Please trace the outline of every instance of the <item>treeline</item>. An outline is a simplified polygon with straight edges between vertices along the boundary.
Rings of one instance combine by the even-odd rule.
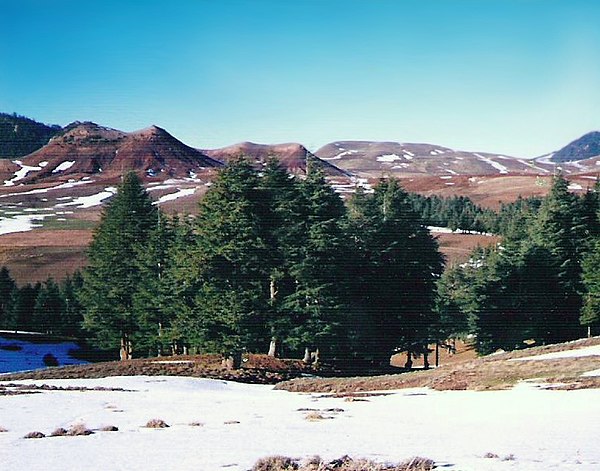
[[[501,204],[499,211],[495,211],[475,204],[470,198],[463,196],[454,196],[447,198],[436,196],[425,196],[414,193],[408,195],[413,210],[419,215],[424,224],[430,226],[447,227],[453,230],[462,230],[481,233],[489,233],[502,235],[511,231],[516,223],[526,216],[537,213],[541,205],[542,199],[538,197],[519,198],[514,202]]]
[[[153,205],[134,173],[126,176],[116,196],[106,208],[89,250],[89,267],[85,270],[81,299],[85,308],[84,325],[101,347],[120,347],[122,357],[154,355],[166,352],[216,352],[238,360],[242,350],[301,357],[318,362],[320,356],[385,365],[395,351],[424,352],[437,331],[435,304],[436,283],[442,273],[443,259],[436,242],[412,210],[406,193],[395,180],[382,181],[372,194],[357,193],[346,207],[318,169],[311,168],[305,180],[291,176],[273,159],[259,175],[245,160],[232,163],[222,171],[202,200],[196,218],[167,218]]]
[[[588,326],[591,333],[597,333],[600,316],[600,261],[599,184],[580,197],[569,192],[568,182],[559,175],[554,180],[551,190],[537,211],[518,211],[499,246],[484,250],[478,249],[467,264],[447,269],[439,283],[438,310],[448,335],[474,335],[478,352],[485,354],[501,349],[508,350],[529,346],[567,341],[585,336]]]
[[[18,287],[6,267],[1,267],[0,272],[0,328],[5,330],[34,331],[58,336],[79,337],[83,335],[82,327],[83,315],[83,310],[78,293],[83,283],[83,279],[79,271],[57,284],[51,277],[43,283],[28,284]]]
[[[12,114],[0,113],[0,158],[17,158],[28,155],[48,143],[49,139],[55,135],[61,130],[61,126],[55,125],[49,126],[44,124],[14,113]]]

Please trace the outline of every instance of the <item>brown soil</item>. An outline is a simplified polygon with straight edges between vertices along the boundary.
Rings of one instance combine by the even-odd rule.
[[[235,370],[228,370],[221,365],[221,357],[217,355],[201,355],[166,357],[100,363],[52,368],[23,373],[6,374],[1,377],[3,381],[11,381],[29,379],[40,380],[49,379],[100,378],[112,376],[131,376],[135,375],[158,376],[164,375],[177,376],[200,377],[235,381],[247,383],[272,384],[298,377],[305,373],[314,373],[313,369],[305,365],[300,360],[286,360],[251,354],[247,356],[242,368]]]
[[[436,233],[435,235],[439,243],[440,250],[446,257],[447,265],[451,265],[466,262],[474,249],[478,247],[486,247],[494,245],[500,241],[500,237],[494,236],[488,236],[476,234],[468,234],[454,233],[450,234],[442,233]]]

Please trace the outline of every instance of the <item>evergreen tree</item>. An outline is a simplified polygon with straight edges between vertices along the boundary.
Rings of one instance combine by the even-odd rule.
[[[327,183],[322,171],[309,162],[307,178],[300,183],[300,200],[303,216],[302,224],[297,228],[301,233],[301,246],[296,244],[290,256],[289,272],[294,284],[293,292],[288,295],[283,302],[283,307],[291,316],[292,328],[287,342],[294,348],[305,348],[305,361],[309,360],[309,352],[313,350],[316,363],[321,353],[335,355],[341,346],[344,334],[341,328],[343,324],[342,314],[345,306],[345,297],[347,293],[346,272],[344,265],[348,251],[345,234],[343,230],[345,213],[344,203]],[[336,346],[331,341],[337,333]]]
[[[116,195],[105,208],[100,224],[96,230],[88,251],[89,264],[84,273],[84,281],[80,299],[85,308],[85,328],[94,333],[99,346],[107,348],[114,347],[120,343],[122,359],[130,359],[139,328],[139,324],[134,307],[134,298],[142,280],[139,270],[138,256],[156,225],[158,218],[157,212],[136,174],[132,172],[127,174],[120,185]]]
[[[36,298],[35,303],[32,322],[36,331],[51,334],[59,334],[62,330],[61,325],[64,309],[64,301],[61,295],[59,287],[52,278],[48,278],[46,282],[40,288]]]
[[[8,325],[9,329],[28,331],[37,331],[38,326],[35,325],[33,315],[37,297],[41,287],[39,283],[34,284],[36,285],[27,284],[12,291],[11,308]]]
[[[365,268],[360,272],[360,281],[364,298],[362,303],[371,327],[370,332],[375,338],[364,340],[370,346],[376,361],[387,363],[394,351],[407,351],[410,359],[411,353],[426,353],[428,344],[434,337],[433,329],[437,322],[434,308],[435,298],[435,284],[442,272],[443,258],[438,249],[437,243],[412,210],[405,192],[396,180],[385,180],[378,185],[373,196],[358,195],[351,204],[351,216],[355,227],[351,234],[358,252],[363,254],[361,262]]]
[[[580,319],[581,323],[588,328],[590,334],[596,334],[600,323],[600,239],[597,239],[594,248],[583,261],[583,281],[585,288],[583,307]]]
[[[195,223],[195,243],[178,259],[184,263],[175,269],[175,277],[184,285],[189,296],[187,306],[178,316],[177,329],[185,332],[188,342],[194,346],[208,352],[217,352],[238,358],[241,351],[259,349],[267,343],[264,322],[269,289],[269,248],[264,237],[263,224],[258,178],[248,162],[239,159],[222,170],[209,191],[200,203],[200,210]]]
[[[5,266],[0,269],[0,327],[8,327],[10,323],[10,317],[12,308],[11,303],[16,286],[14,281],[11,277],[9,271]]]
[[[84,309],[78,294],[83,285],[83,278],[80,271],[76,271],[73,275],[66,277],[60,285],[60,291],[62,299],[64,303],[64,309],[62,313],[59,332],[63,335],[71,337],[82,337],[82,326]]]

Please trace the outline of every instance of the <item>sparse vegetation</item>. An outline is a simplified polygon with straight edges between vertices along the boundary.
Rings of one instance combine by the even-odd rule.
[[[79,424],[75,424],[70,427],[67,433],[68,436],[85,436],[93,434],[93,431],[87,428],[84,424],[80,423]]]
[[[414,457],[399,464],[379,463],[365,459],[354,459],[347,456],[328,462],[323,460],[317,456],[309,458],[303,461],[283,456],[274,456],[261,459],[253,466],[252,471],[429,471],[435,468],[435,464],[433,460],[421,457]]]
[[[0,426],[0,433],[8,432],[8,430],[4,427]]]
[[[65,436],[69,435],[68,434],[68,431],[64,428],[62,427],[58,427],[60,428],[56,428],[50,435],[50,437]]]
[[[34,439],[45,438],[46,435],[38,431],[34,431],[26,434],[23,438],[28,439]]]
[[[118,427],[117,427],[113,425],[106,425],[99,428],[99,431],[104,432],[115,432],[119,430]]]

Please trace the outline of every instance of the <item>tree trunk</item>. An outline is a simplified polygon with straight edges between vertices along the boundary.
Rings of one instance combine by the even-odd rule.
[[[312,364],[315,368],[319,366],[320,360],[320,350],[317,348],[313,354],[311,355],[313,360]]]
[[[273,357],[277,357],[278,349],[278,340],[276,337],[272,337],[270,343],[268,354],[268,356]]]
[[[412,359],[412,353],[411,351],[407,351],[407,360],[404,366],[407,369],[412,369],[413,362]]]
[[[222,361],[222,366],[229,370],[235,370],[241,368],[242,358],[242,352],[233,352],[224,357]]]
[[[132,349],[131,340],[130,340],[128,335],[124,333],[123,333],[121,337],[120,356],[121,361],[130,360],[131,358]]]
[[[305,351],[304,355],[303,362],[308,364],[311,360],[311,353],[309,347],[305,347]]]
[[[436,341],[435,356],[435,366],[438,367],[439,365],[439,341]]]
[[[426,350],[423,354],[424,362],[424,369],[428,369],[430,368],[429,359],[429,351]]]

